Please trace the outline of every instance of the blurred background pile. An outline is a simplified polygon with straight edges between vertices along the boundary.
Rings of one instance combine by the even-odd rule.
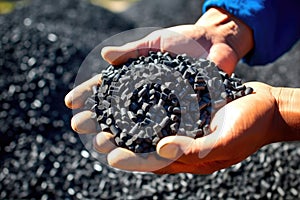
[[[71,111],[64,107],[63,97],[73,86],[76,75],[80,65],[89,52],[97,45],[110,36],[129,29],[148,26],[163,27],[181,24],[194,23],[200,15],[202,0],[196,0],[138,0],[119,1],[99,0],[30,0],[0,1],[0,76],[0,199],[141,199],[300,199],[300,143],[277,143],[265,147],[239,164],[207,176],[186,174],[168,175],[159,175],[122,172],[109,168],[93,158],[85,149],[78,136],[70,128]],[[264,67],[248,67],[240,62],[236,73],[246,81],[257,80],[276,86],[300,87],[300,43],[298,43],[290,51],[275,62]]]

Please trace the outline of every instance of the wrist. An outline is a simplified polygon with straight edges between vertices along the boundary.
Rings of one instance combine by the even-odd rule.
[[[300,105],[299,107],[300,99],[300,89],[293,88],[273,87],[271,91],[276,101],[276,112],[274,116],[274,123],[275,131],[277,132],[276,137],[274,142],[285,141],[293,141],[300,140]]]
[[[207,27],[207,30],[211,30],[212,34],[212,39],[211,37],[213,43],[225,43],[229,45],[235,52],[238,59],[240,59],[246,55],[254,46],[253,35],[251,28],[244,23],[240,20],[232,15],[224,9],[216,7],[211,7],[205,12],[195,24],[196,25],[204,27]]]

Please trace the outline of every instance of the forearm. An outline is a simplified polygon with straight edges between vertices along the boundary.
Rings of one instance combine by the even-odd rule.
[[[275,97],[277,105],[278,110],[278,114],[275,120],[274,121],[274,127],[276,127],[276,131],[278,131],[278,135],[276,139],[278,141],[295,141],[300,140],[300,89],[296,88],[290,88],[274,87],[272,91],[274,97]]]

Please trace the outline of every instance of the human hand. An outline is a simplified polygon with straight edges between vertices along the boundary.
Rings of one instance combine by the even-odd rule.
[[[168,165],[172,161],[159,157],[156,152],[151,153],[147,158],[141,156],[141,154],[136,154],[124,148],[117,147],[112,134],[108,132],[100,132],[95,136],[94,141],[94,148],[99,152],[107,155],[107,160],[108,164],[114,167],[121,169],[133,171],[156,171],[156,173],[159,173],[161,169]],[[92,87],[101,84],[101,76],[100,74],[79,85],[71,91],[65,96],[65,102],[66,106],[72,109],[80,109],[84,107],[86,99],[92,95]],[[74,115],[71,121],[71,125],[73,130],[80,134],[93,134],[97,133],[98,127],[96,120],[92,118],[93,112],[89,110],[85,110]]]
[[[172,136],[164,138],[157,144],[157,151],[160,156],[169,159],[176,160],[175,162],[181,163],[183,167],[175,171],[167,171],[167,173],[173,173],[186,172],[198,174],[209,174],[238,163],[254,153],[263,146],[281,140],[280,136],[283,129],[288,130],[281,119],[275,98],[272,92],[274,87],[258,82],[252,82],[245,85],[254,89],[254,93],[235,100],[226,105],[217,112],[213,118],[210,127],[213,132],[205,137],[195,139],[182,136]]]
[[[140,40],[125,44],[125,45],[118,47],[109,46],[102,49],[102,57],[108,62],[114,65],[118,65],[124,63],[130,58],[136,58],[143,55],[147,55],[149,51],[158,51],[165,52],[165,51],[177,54],[181,54],[185,53],[190,56],[197,58],[202,57],[207,57],[216,64],[224,71],[229,74],[233,72],[238,60],[247,54],[253,48],[253,39],[252,32],[248,26],[224,10],[217,8],[210,8],[194,25],[182,25],[155,31],[144,38]]]
[[[260,83],[249,83],[246,85],[254,88],[255,93],[236,100],[228,104],[219,110],[214,117],[211,124],[212,133],[204,137],[195,139],[184,136],[170,136],[163,139],[157,144],[157,152],[152,153],[147,158],[123,148],[117,147],[113,140],[113,135],[107,132],[98,133],[94,141],[94,146],[97,151],[107,154],[107,158],[108,164],[114,167],[126,170],[135,171],[143,171],[159,173],[177,173],[184,172],[206,174],[228,167],[243,160],[263,146],[276,140],[277,130],[274,126],[274,121],[277,111],[275,100],[271,91],[273,87]],[[91,95],[89,88],[101,82],[101,76],[98,75],[77,87],[66,96],[66,105],[71,108],[78,108],[83,106],[85,101],[82,97],[87,97]],[[75,115],[72,119],[71,124],[73,129],[79,133],[96,133],[97,122],[91,118],[92,111],[84,111]]]

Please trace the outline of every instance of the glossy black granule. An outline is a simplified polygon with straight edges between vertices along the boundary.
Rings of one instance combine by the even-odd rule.
[[[201,137],[210,134],[210,130],[209,126],[213,113],[228,102],[252,93],[253,89],[242,85],[242,80],[234,76],[234,74],[230,76],[218,68],[214,63],[204,59],[192,59],[185,55],[179,55],[172,57],[169,53],[155,52],[149,52],[149,55],[130,60],[122,66],[115,66],[111,65],[106,69],[102,71],[102,83],[96,88],[94,88],[94,95],[86,102],[95,110],[101,130],[111,132],[114,136],[115,142],[117,146],[123,147],[137,153],[143,153],[155,151],[155,148],[160,139],[173,135],[183,135],[195,138]],[[198,119],[193,122],[196,117]]]

